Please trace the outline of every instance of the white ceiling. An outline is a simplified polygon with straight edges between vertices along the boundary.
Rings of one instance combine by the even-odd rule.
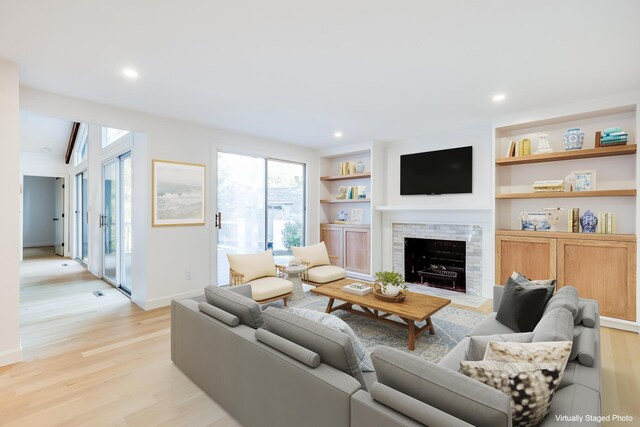
[[[21,151],[39,152],[43,152],[43,149],[49,149],[50,153],[64,156],[65,155],[73,123],[69,121],[55,118],[46,117],[38,114],[22,111],[20,114],[20,131]]]
[[[640,88],[640,1],[548,0],[525,2],[506,0],[466,0],[444,1],[422,0],[334,0],[316,1],[284,0],[254,1],[185,0],[177,1],[135,0],[90,1],[86,0],[0,0],[0,56],[20,64],[22,84],[53,92],[304,145],[320,147],[337,144],[332,133],[341,129],[344,142],[360,142],[373,139],[395,140],[429,133],[438,128],[474,126],[508,113],[562,104]],[[120,73],[124,66],[136,67],[141,77],[136,81],[127,81]],[[490,99],[497,91],[507,93],[507,100],[496,106]]]

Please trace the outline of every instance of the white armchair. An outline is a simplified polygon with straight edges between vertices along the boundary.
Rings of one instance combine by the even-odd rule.
[[[282,299],[284,300],[284,305],[288,305],[286,298],[290,296],[293,290],[293,286],[291,282],[283,278],[283,266],[276,266],[273,258],[272,251],[267,251],[254,254],[227,254],[230,270],[230,286],[235,286],[241,284],[250,284],[252,293],[252,299],[261,304]]]
[[[330,259],[324,241],[317,244],[304,247],[292,247],[293,256],[300,259],[302,263],[309,268],[303,275],[303,280],[312,284],[320,285],[346,278],[346,271],[342,268],[337,266],[331,265]]]

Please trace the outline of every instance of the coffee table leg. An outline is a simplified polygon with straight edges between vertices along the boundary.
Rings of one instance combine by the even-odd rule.
[[[407,320],[409,319],[406,320],[408,327],[408,339],[409,341],[408,346],[409,350],[413,351],[415,348],[415,338],[416,340],[415,333],[415,324],[413,320]]]
[[[435,331],[434,326],[432,322],[430,317],[429,316],[426,320],[426,325],[431,335],[435,335]]]
[[[327,313],[331,313],[332,311],[332,307],[334,302],[334,298],[330,298],[327,305],[326,312]]]

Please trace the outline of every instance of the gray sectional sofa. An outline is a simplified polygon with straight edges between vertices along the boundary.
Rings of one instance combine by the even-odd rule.
[[[460,343],[437,365],[398,350],[380,346],[371,356],[377,372],[361,372],[348,335],[271,306],[264,311],[249,297],[250,288],[239,286],[232,290],[208,287],[203,297],[172,302],[171,356],[175,364],[239,422],[246,426],[422,426],[511,426],[510,400],[505,394],[457,372],[461,361],[467,358],[468,337]],[[584,426],[598,423],[571,421],[570,415],[600,415],[600,346],[598,306],[594,300],[580,300],[579,313],[575,313],[571,325],[550,306],[535,331],[541,340],[562,340],[562,329],[571,328],[575,348],[551,405],[550,412],[541,425]],[[514,333],[510,329],[498,322],[493,312],[469,333],[469,337]],[[502,286],[496,286],[494,292],[494,310],[500,305]]]

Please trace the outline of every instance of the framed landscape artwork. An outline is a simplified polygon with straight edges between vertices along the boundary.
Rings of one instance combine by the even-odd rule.
[[[205,224],[206,165],[156,160],[152,160],[152,223],[153,227],[162,226],[193,226]]]

